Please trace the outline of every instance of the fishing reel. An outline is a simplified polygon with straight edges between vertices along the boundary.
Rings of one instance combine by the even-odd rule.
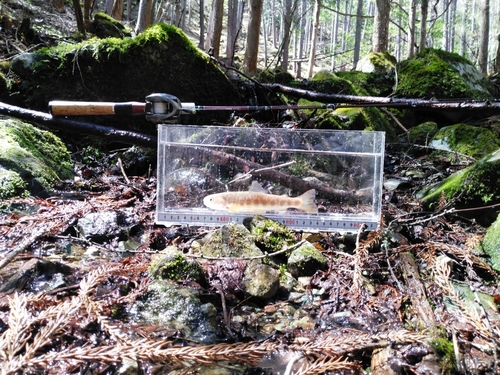
[[[145,113],[148,120],[154,123],[162,123],[166,122],[171,123],[177,123],[182,112],[182,104],[178,98],[172,95],[164,93],[154,93],[149,95],[145,99]]]

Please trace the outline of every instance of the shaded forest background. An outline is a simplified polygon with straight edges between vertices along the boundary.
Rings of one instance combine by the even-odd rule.
[[[496,50],[499,16],[499,3],[486,0],[469,1],[455,0],[401,0],[397,1],[383,0],[370,1],[362,0],[274,0],[266,2],[262,0],[197,0],[165,1],[143,0],[139,2],[120,0],[107,0],[104,5],[105,11],[118,19],[125,19],[134,24],[134,8],[139,8],[134,31],[139,32],[153,22],[166,22],[181,27],[186,33],[197,34],[200,48],[211,51],[216,57],[223,56],[231,63],[244,55],[243,61],[246,71],[252,71],[259,67],[280,66],[284,69],[293,71],[298,78],[303,75],[302,67],[307,66],[306,75],[311,76],[315,67],[343,70],[354,69],[361,56],[371,51],[392,53],[398,60],[407,58],[426,47],[439,48],[449,52],[456,52],[474,62],[483,73],[497,72]],[[96,5],[96,1],[85,0],[84,12],[89,18]]]
[[[92,21],[96,13],[103,12],[122,22],[137,34],[152,24],[161,22],[178,26],[202,49],[227,63],[250,72],[260,69],[279,67],[292,73],[298,78],[311,77],[314,72],[321,69],[338,70],[353,70],[362,56],[370,52],[389,52],[400,62],[426,47],[436,48],[458,53],[473,62],[482,73],[493,75],[499,71],[498,44],[500,16],[500,3],[487,0],[372,0],[173,0],[51,0],[50,4],[63,18],[66,13],[74,13],[73,25],[67,25],[68,36],[73,36],[76,30],[81,38],[92,37]],[[52,25],[35,17],[31,20],[33,29],[50,35]],[[10,0],[5,3],[31,3],[23,0]]]

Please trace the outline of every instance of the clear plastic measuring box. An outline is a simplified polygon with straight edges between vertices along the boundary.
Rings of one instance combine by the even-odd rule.
[[[303,130],[276,128],[203,126],[186,125],[158,125],[158,182],[156,220],[158,224],[171,225],[220,226],[231,221],[242,223],[244,219],[259,214],[278,221],[295,230],[316,231],[355,231],[364,223],[371,229],[377,229],[380,220],[385,133],[365,131],[315,130]]]

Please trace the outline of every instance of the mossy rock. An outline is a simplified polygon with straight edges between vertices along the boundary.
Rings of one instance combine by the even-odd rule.
[[[441,128],[434,136],[430,142],[430,146],[435,148],[454,151],[476,158],[480,158],[495,151],[500,148],[500,141],[495,133],[488,129],[461,123]]]
[[[51,190],[55,182],[72,177],[73,171],[70,156],[64,144],[52,133],[40,130],[29,124],[16,119],[0,116],[0,198],[31,194],[44,196]]]
[[[259,256],[263,255],[262,251],[255,245],[255,236],[243,225],[232,222],[223,226],[218,230],[214,231],[209,234],[200,250],[204,256],[213,257],[243,257],[245,258]]]
[[[428,145],[432,139],[439,129],[437,123],[433,121],[427,121],[416,126],[410,129],[409,134],[409,140],[411,143],[423,145]]]
[[[492,86],[485,76],[478,72],[472,63],[463,57],[457,54],[435,49],[427,48],[408,59],[399,63],[397,68],[398,70],[399,81],[396,92],[396,96],[400,97],[434,99],[477,98],[492,97],[494,90]]]
[[[9,92],[7,80],[5,76],[1,71],[0,74],[0,99],[1,101],[5,101],[9,94]]]
[[[162,279],[168,279],[173,281],[188,280],[194,281],[200,283],[204,283],[205,281],[204,272],[199,263],[192,259],[187,258],[181,251],[174,246],[172,246],[162,251],[156,258],[159,258],[153,261],[150,267],[150,272],[153,278]]]
[[[119,21],[104,13],[100,12],[94,14],[93,19],[91,23],[89,31],[93,33],[100,38],[113,37],[120,38],[129,37],[133,36],[131,30],[125,26]]]
[[[153,93],[168,93],[177,97],[183,102],[187,101],[205,105],[229,105],[240,104],[236,90],[224,73],[186,37],[182,30],[170,25],[156,24],[134,38],[116,38],[92,39],[76,44],[62,43],[52,48],[43,48],[34,54],[34,58],[29,70],[17,72],[18,81],[12,91],[18,93],[13,99],[32,109],[47,111],[47,103],[54,99],[115,102],[132,101],[144,102],[146,96]],[[142,116],[129,116],[125,119],[119,116],[109,116],[101,118],[94,116],[92,121],[120,128],[131,128],[155,134],[157,128]],[[225,120],[228,114],[209,110],[209,113],[186,116],[185,121],[192,123],[208,123]]]
[[[298,248],[293,251],[292,252],[288,260],[287,267],[288,271],[295,277],[308,276],[312,276],[317,271],[326,269],[328,265],[327,258],[310,243],[306,242]]]
[[[295,237],[288,227],[278,222],[257,214],[256,216],[244,220],[243,223],[255,237],[255,241],[258,247],[264,251],[271,253],[282,250],[287,247],[293,245],[296,241]]]
[[[273,83],[288,84],[293,81],[294,77],[291,74],[280,67],[278,67],[273,70],[267,69],[259,73],[258,77],[258,81],[262,83]]]
[[[421,190],[417,195],[425,207],[433,208],[439,202],[442,196],[448,201],[456,199],[456,207],[478,207],[500,203],[500,186],[498,182],[500,179],[500,150],[498,150],[481,159],[472,165],[453,174],[439,183]],[[482,212],[478,218],[486,219]]]
[[[395,69],[397,62],[396,58],[387,52],[371,52],[359,60],[356,66],[356,70],[366,73],[370,73],[385,74],[389,73]]]
[[[486,253],[489,257],[488,262],[497,272],[500,272],[500,214],[497,218],[488,229],[485,236],[476,250]]]

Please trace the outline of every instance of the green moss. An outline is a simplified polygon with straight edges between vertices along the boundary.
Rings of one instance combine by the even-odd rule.
[[[199,264],[196,261],[188,259],[184,254],[175,248],[170,249],[166,249],[162,259],[152,264],[150,268],[151,275],[155,278],[167,279],[175,281],[184,280],[192,280],[198,282],[205,280],[203,270]]]
[[[480,160],[471,166],[455,173],[451,175],[440,183],[429,188],[423,189],[418,195],[424,205],[431,208],[437,201],[438,203],[443,193],[447,201],[459,196],[458,206],[469,206],[489,204],[500,202],[500,186],[497,184],[500,179],[500,151],[497,151],[492,154]]]
[[[430,340],[429,344],[433,347],[440,359],[440,366],[442,374],[453,374],[456,366],[456,361],[454,347],[453,343],[446,335],[446,331],[442,328],[436,328],[432,331],[434,332],[434,337]]]
[[[497,136],[493,132],[488,129],[464,124],[458,124],[441,128],[433,138],[432,143],[439,141],[444,142],[448,145],[451,150],[477,158],[483,157],[488,154],[500,148],[500,142]]]
[[[292,245],[296,242],[295,237],[288,227],[278,222],[259,215],[257,215],[249,220],[245,219],[244,224],[251,232],[255,237],[255,242],[261,250],[271,253],[282,250],[288,246]]]
[[[28,195],[27,188],[27,182],[23,180],[19,174],[13,171],[5,169],[0,166],[0,199],[4,199],[12,197],[19,196]]]
[[[432,121],[428,121],[418,125],[410,129],[409,138],[409,142],[424,145],[428,145],[434,135],[438,132],[438,128],[437,123]]]
[[[2,72],[0,72],[0,100],[5,100],[5,98],[7,98],[9,94],[8,84],[7,80]]]
[[[401,97],[420,98],[436,98],[440,99],[445,98],[481,98],[489,94],[488,90],[482,87],[488,86],[487,80],[479,78],[470,70],[465,66],[473,66],[468,60],[457,54],[447,52],[428,48],[415,55],[409,59],[401,62],[398,67],[399,82],[397,88],[396,95]],[[479,86],[471,85],[470,80],[474,78],[476,80],[480,80],[483,86]],[[463,71],[469,72],[469,77],[464,77],[461,73]]]
[[[29,179],[32,183],[26,185],[33,193],[37,193],[41,190],[50,190],[54,182],[69,178],[73,175],[72,166],[69,154],[64,144],[53,134],[49,132],[39,130],[31,125],[18,120],[6,119],[2,121],[0,116],[0,163],[4,168],[16,173],[26,184]],[[9,188],[9,192],[19,191],[23,185],[16,179],[14,179],[16,188]]]
[[[500,270],[500,214],[496,220],[488,229],[485,236],[476,250],[478,250],[487,254],[489,258],[488,261],[492,268],[499,272]]]

